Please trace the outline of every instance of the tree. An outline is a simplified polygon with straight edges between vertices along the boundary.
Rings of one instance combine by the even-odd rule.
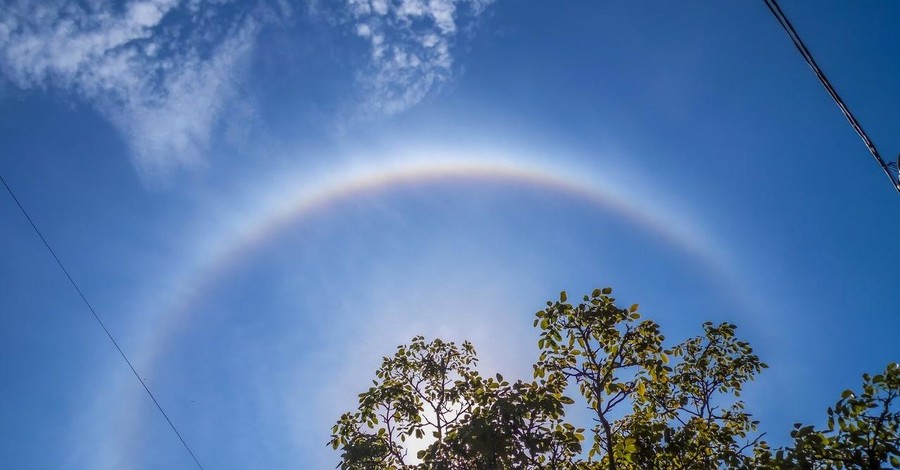
[[[900,468],[900,365],[893,363],[888,365],[884,372],[873,376],[864,373],[861,393],[845,390],[835,405],[827,409],[827,428],[823,430],[797,423],[791,435],[794,439],[794,446],[776,454],[779,467],[801,470],[838,469],[881,470],[886,464],[895,469]]]
[[[580,452],[581,431],[562,421],[564,404],[572,402],[561,394],[565,384],[554,380],[526,383],[521,381],[511,384],[499,375],[485,379],[473,368],[477,362],[474,346],[467,342],[461,346],[438,339],[428,342],[419,335],[409,345],[399,346],[393,357],[385,357],[371,388],[359,396],[359,410],[343,414],[333,428],[331,446],[342,449],[342,469],[404,469],[419,468],[442,469],[549,468],[559,468]],[[422,464],[412,465],[404,445],[410,439],[427,439],[434,441],[415,456]]]
[[[674,367],[663,380],[649,380],[633,398],[633,413],[624,419],[624,434],[635,440],[635,451],[629,456],[634,468],[647,469],[692,469],[737,468],[749,466],[754,454],[766,448],[761,435],[756,434],[758,423],[744,409],[744,403],[738,399],[745,383],[750,381],[767,366],[753,353],[749,344],[735,337],[735,325],[727,323],[716,325],[708,322],[703,324],[704,334],[686,340],[672,348],[668,353],[676,358]]]
[[[538,352],[532,380],[508,382],[499,374],[485,378],[478,373],[475,346],[417,337],[384,359],[371,388],[359,396],[359,410],[343,414],[332,429],[331,447],[341,450],[341,469],[510,469],[703,470],[725,468],[758,469],[880,469],[883,464],[900,469],[898,450],[900,367],[892,364],[882,375],[864,376],[863,393],[845,392],[838,404],[829,410],[828,430],[796,425],[793,446],[772,453],[740,398],[743,386],[767,367],[746,342],[737,338],[735,324],[704,322],[701,334],[666,348],[658,323],[642,319],[637,306],[618,308],[610,288],[596,289],[578,305],[569,304],[565,292],[536,314],[534,325],[539,329]],[[577,403],[565,393],[576,390],[594,423],[588,432],[570,423],[565,413]],[[413,456],[408,455],[412,440],[423,448]]]

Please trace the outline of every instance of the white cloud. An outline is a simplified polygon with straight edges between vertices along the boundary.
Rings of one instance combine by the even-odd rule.
[[[288,17],[290,8],[283,0],[263,7],[263,0],[249,8],[232,4],[233,0],[126,0],[122,3],[99,0],[9,0],[0,13],[0,79],[21,89],[59,89],[73,93],[99,111],[121,132],[140,173],[150,182],[160,180],[181,168],[202,165],[222,117],[247,108],[235,98],[258,32],[266,21]],[[356,73],[363,92],[361,111],[364,118],[404,112],[452,78],[454,69],[453,50],[462,32],[473,24],[492,0],[346,0],[340,7],[352,25],[352,32],[370,46],[368,65]]]
[[[120,6],[98,0],[75,2],[61,0],[50,2],[14,2],[6,6],[0,20],[0,72],[13,85],[26,89],[55,87],[75,92],[105,115],[125,136],[139,171],[151,180],[163,177],[176,168],[201,163],[212,133],[230,98],[235,94],[235,82],[241,74],[241,65],[251,50],[259,23],[253,14],[227,16],[222,1],[134,0]]]
[[[346,0],[357,36],[368,41],[371,49],[371,66],[360,74],[359,80],[367,94],[362,109],[367,114],[393,114],[404,111],[422,100],[432,91],[450,79],[453,74],[453,63],[452,50],[460,30],[475,21],[484,10],[493,0]]]

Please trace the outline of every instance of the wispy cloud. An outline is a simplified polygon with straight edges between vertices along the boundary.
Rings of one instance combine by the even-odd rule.
[[[289,8],[284,1],[254,3],[251,7],[228,0],[127,0],[124,4],[99,0],[50,0],[46,1],[12,0],[0,7],[0,79],[21,89],[60,89],[74,94],[100,111],[123,135],[139,173],[149,182],[159,181],[180,168],[202,166],[218,125],[232,109],[246,115],[246,104],[236,99],[259,32],[269,19],[287,17]],[[454,71],[454,50],[463,32],[471,28],[493,0],[345,0],[337,6],[355,36],[367,43],[370,50],[368,63],[355,72],[363,95],[358,107],[364,117],[391,115],[407,110],[452,78]]]
[[[453,49],[460,31],[470,27],[493,0],[346,0],[355,34],[369,42],[371,50],[371,62],[368,68],[360,73],[359,80],[366,93],[362,110],[368,114],[393,114],[404,111],[418,103],[434,90],[450,79],[453,73]]]
[[[81,2],[54,1],[34,2],[28,0],[0,6],[0,73],[14,85],[26,89],[55,87],[75,92],[94,106],[124,134],[139,171],[150,180],[163,177],[176,168],[202,163],[204,151],[209,147],[211,133],[236,91],[235,84],[252,47],[259,25],[259,14],[233,11],[225,1],[139,0],[116,6],[100,0]]]

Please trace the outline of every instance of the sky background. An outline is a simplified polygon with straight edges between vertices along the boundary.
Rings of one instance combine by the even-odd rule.
[[[900,356],[896,279],[900,262],[900,200],[763,3],[569,2],[491,0],[250,2],[211,1],[13,2],[0,5],[0,173],[7,180],[207,469],[333,468],[339,456],[325,446],[332,423],[367,385],[381,357],[416,334],[475,342],[485,372],[527,378],[535,353],[532,314],[565,288],[574,299],[596,287],[613,286],[623,305],[637,302],[673,341],[697,334],[703,321],[733,321],[769,366],[744,397],[774,444],[786,444],[791,422],[819,423],[839,393]],[[0,458],[9,469],[194,469],[192,461],[8,196],[0,197]],[[900,4],[793,1],[782,5],[819,62],[887,159],[899,151]]]

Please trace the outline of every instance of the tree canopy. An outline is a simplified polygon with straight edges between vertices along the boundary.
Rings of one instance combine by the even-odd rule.
[[[736,337],[736,324],[704,322],[698,335],[668,346],[656,322],[642,318],[637,305],[618,307],[609,288],[597,289],[573,306],[564,292],[535,315],[534,326],[540,330],[532,379],[510,382],[501,375],[481,376],[475,346],[417,336],[384,359],[370,388],[359,395],[359,409],[343,414],[332,429],[330,445],[341,452],[340,469],[452,470],[525,469],[674,470],[735,468],[799,470],[900,468],[900,366],[891,363],[880,375],[864,375],[861,392],[847,390],[827,413],[827,427],[795,424],[792,446],[772,450],[740,397],[744,386],[767,368],[748,343]],[[586,429],[572,423],[566,412],[585,404],[593,424]]]

